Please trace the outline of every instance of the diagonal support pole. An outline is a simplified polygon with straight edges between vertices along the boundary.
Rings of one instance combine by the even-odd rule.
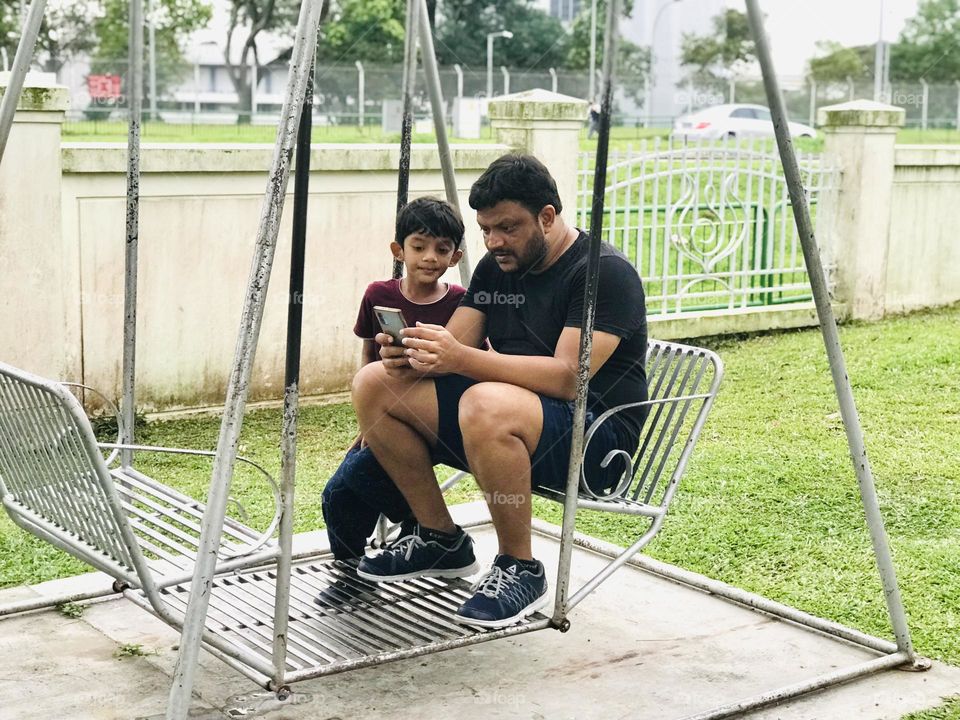
[[[922,669],[926,662],[915,654],[893,563],[888,539],[880,509],[874,481],[865,446],[863,433],[848,376],[817,243],[814,234],[806,195],[789,131],[784,102],[774,70],[762,17],[757,0],[747,0],[748,17],[760,65],[781,159],[818,315],[819,321],[847,439],[886,600],[889,615],[899,651],[905,653],[915,668]]]
[[[195,569],[166,716],[167,720],[184,720],[187,716],[209,601],[232,475],[236,459],[251,374],[260,331],[298,127],[316,50],[318,28],[323,4],[321,0],[305,0],[301,5],[296,35],[291,57],[287,88],[260,220],[238,337],[233,367],[231,371],[206,510],[203,520]]]
[[[446,130],[446,122],[439,73],[426,0],[419,0],[419,33],[423,65],[432,111],[443,180],[447,202],[453,206],[460,214],[460,206],[451,151]],[[461,249],[463,253],[459,266],[461,282],[465,287],[469,286],[471,275],[471,267],[467,245],[463,243]]]
[[[16,51],[10,77],[9,82],[0,101],[0,162],[2,162],[4,152],[11,130],[17,105],[19,101],[24,81],[32,59],[37,39],[43,19],[46,4],[46,0],[33,0],[30,7]]]

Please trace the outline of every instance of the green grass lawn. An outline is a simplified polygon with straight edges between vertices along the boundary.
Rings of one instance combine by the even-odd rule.
[[[145,121],[142,126],[142,141],[153,143],[235,143],[239,142],[262,143],[274,143],[276,127],[268,125],[230,124],[179,124]],[[378,122],[363,127],[347,125],[314,126],[312,137],[313,143],[399,143],[399,133],[384,134]],[[126,123],[122,121],[69,121],[63,125],[63,140],[70,142],[126,142]],[[611,129],[611,150],[625,150],[630,146],[638,148],[642,141],[669,136],[669,129],[620,126]],[[898,132],[897,142],[907,144],[960,144],[960,131],[945,129],[903,129]],[[450,138],[451,142],[460,143],[493,142],[491,127],[484,126],[479,139]],[[815,140],[798,140],[798,149],[815,152],[822,150],[822,137]],[[596,146],[596,136],[588,139],[585,127],[580,134],[580,150],[593,150]],[[435,135],[431,133],[414,134],[413,143],[435,143]]]
[[[720,353],[728,368],[724,384],[663,532],[649,548],[649,554],[877,635],[891,636],[884,603],[819,332],[807,330],[703,341]],[[922,654],[960,665],[960,333],[960,304],[947,308],[840,328],[915,643]],[[297,531],[321,527],[320,491],[357,429],[349,405],[305,407],[301,417]],[[0,587],[39,581],[85,571],[85,567],[20,531],[5,516],[0,519]],[[215,417],[150,423],[138,439],[144,443],[213,448],[219,424]],[[241,452],[278,472],[279,411],[251,412],[244,426]],[[142,466],[151,475],[203,497],[210,465],[193,459],[143,457]],[[585,512],[578,519],[578,529],[621,545],[631,541],[638,529],[637,520]],[[244,474],[233,491],[247,503],[254,523],[264,523],[270,514],[268,497]],[[960,703],[913,716],[913,720],[960,720]],[[537,499],[534,513],[551,522],[560,522],[560,507]],[[455,491],[452,502],[479,498],[472,483]]]

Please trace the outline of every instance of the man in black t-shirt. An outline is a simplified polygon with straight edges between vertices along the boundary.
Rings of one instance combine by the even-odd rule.
[[[446,327],[420,324],[403,332],[402,346],[389,345],[389,336],[378,334],[383,362],[366,365],[354,379],[353,398],[361,430],[375,456],[405,498],[416,520],[404,522],[399,539],[379,554],[362,558],[356,573],[367,580],[389,582],[424,576],[460,577],[478,570],[470,537],[453,522],[436,481],[432,465],[441,463],[471,471],[485,495],[501,547],[492,568],[454,617],[465,624],[495,628],[517,622],[549,602],[543,565],[531,556],[531,486],[564,490],[569,460],[588,249],[588,236],[564,221],[555,182],[545,167],[532,156],[508,155],[495,160],[473,186],[470,197],[489,253],[480,261],[466,295]],[[589,389],[587,427],[610,407],[646,401],[646,329],[644,297],[639,275],[624,255],[605,243],[602,247]],[[584,457],[583,477],[595,492],[612,488],[629,468],[620,454],[604,469],[599,464],[614,449],[634,453],[645,414],[642,406],[619,412],[597,427]],[[479,349],[488,336],[494,352]]]

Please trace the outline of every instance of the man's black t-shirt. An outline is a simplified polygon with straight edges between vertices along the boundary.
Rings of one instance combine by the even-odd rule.
[[[588,235],[581,231],[573,245],[565,251],[551,267],[539,274],[524,272],[504,273],[489,252],[479,263],[461,305],[477,309],[486,314],[486,333],[494,349],[503,354],[535,356],[553,356],[561,333],[565,327],[581,327],[589,243]],[[598,415],[613,406],[647,400],[645,364],[647,333],[644,291],[638,273],[623,254],[607,243],[602,243],[595,329],[618,336],[621,341],[609,359],[591,379],[589,384],[588,409]],[[642,407],[617,413],[610,421],[620,423],[634,440],[638,437],[646,414]]]

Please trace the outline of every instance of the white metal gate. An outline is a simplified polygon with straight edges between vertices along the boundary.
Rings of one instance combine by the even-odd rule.
[[[646,288],[648,314],[659,315],[690,311],[734,309],[808,301],[812,296],[792,215],[792,207],[773,140],[753,138],[691,143],[657,138],[610,152],[605,202],[604,239],[625,253],[637,267]],[[820,196],[836,186],[834,170],[825,167],[820,154],[797,152],[813,217],[816,222]],[[595,153],[585,152],[580,156],[577,224],[588,229]]]

